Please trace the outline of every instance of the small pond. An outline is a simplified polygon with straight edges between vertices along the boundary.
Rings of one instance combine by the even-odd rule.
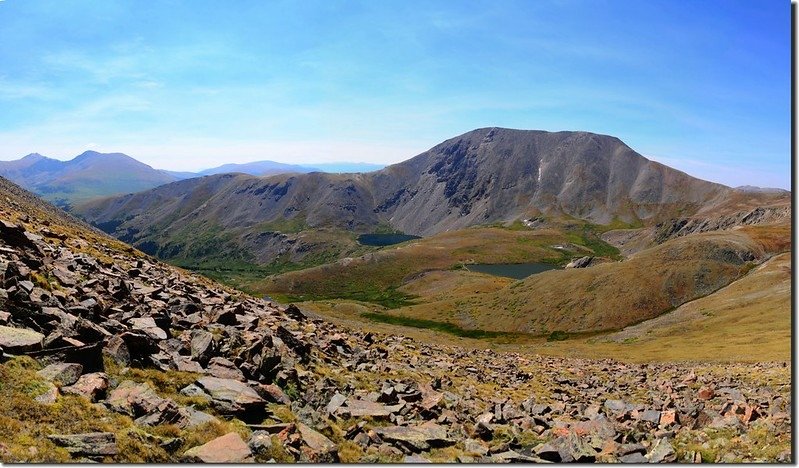
[[[558,266],[545,263],[528,263],[524,264],[470,264],[465,266],[468,270],[497,276],[508,277],[520,280],[532,275],[546,271],[560,268]]]
[[[372,246],[386,246],[396,244],[414,239],[418,239],[421,237],[417,236],[399,233],[392,233],[390,234],[363,234],[357,237],[357,242],[363,245]]]

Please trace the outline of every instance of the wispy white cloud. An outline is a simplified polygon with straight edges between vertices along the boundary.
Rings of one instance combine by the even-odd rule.
[[[0,101],[5,100],[43,100],[54,99],[58,97],[57,91],[50,86],[40,85],[24,82],[12,81],[4,78],[0,78]]]

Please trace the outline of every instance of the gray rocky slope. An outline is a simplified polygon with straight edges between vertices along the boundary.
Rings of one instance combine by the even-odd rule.
[[[177,182],[143,192],[91,202],[76,208],[77,213],[115,236],[165,257],[186,246],[186,232],[221,231],[240,238],[230,241],[257,254],[272,245],[297,240],[262,235],[260,226],[288,221],[311,228],[332,228],[369,233],[382,226],[422,236],[479,224],[520,219],[542,214],[571,216],[602,224],[617,220],[630,223],[664,221],[679,213],[689,215],[704,207],[722,202],[735,191],[727,187],[695,178],[641,156],[617,138],[584,132],[552,132],[483,128],[452,138],[409,160],[366,174],[308,174],[259,177],[226,174]]]
[[[356,452],[359,461],[609,461],[635,462],[791,460],[789,450],[752,452],[764,433],[783,437],[791,432],[790,382],[753,376],[781,375],[786,363],[713,365],[691,364],[626,364],[608,360],[563,359],[419,343],[407,338],[343,330],[300,311],[236,293],[158,262],[82,226],[0,178],[0,301],[0,350],[3,361],[24,354],[47,366],[39,374],[54,383],[34,404],[49,405],[66,395],[78,395],[110,411],[130,415],[141,432],[166,424],[187,429],[218,419],[241,419],[249,426],[245,437],[234,431],[201,445],[176,450],[182,442],[153,436],[149,440],[166,454],[166,461],[198,461],[215,462],[267,461],[273,453],[281,453],[285,461],[337,461]],[[109,358],[119,366],[195,373],[197,379],[180,392],[208,402],[208,410],[201,411],[161,395],[145,383],[109,378],[104,367]],[[78,460],[121,461],[116,433],[48,434],[54,444],[64,447]],[[11,461],[7,454],[0,446],[0,460]],[[290,411],[276,414],[275,404]]]

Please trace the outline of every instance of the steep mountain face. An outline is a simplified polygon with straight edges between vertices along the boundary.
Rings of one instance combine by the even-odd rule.
[[[176,177],[155,169],[121,153],[111,153],[105,154],[92,151],[88,151],[69,161],[61,161],[34,154],[29,155],[17,161],[0,162],[0,174],[46,198],[63,206],[82,202],[94,197],[113,195],[130,192],[137,192],[175,181]]]
[[[539,215],[571,216],[602,224],[614,221],[651,223],[672,218],[677,211],[687,215],[726,198],[733,190],[718,184],[703,181],[644,158],[616,138],[583,132],[546,132],[491,128],[475,130],[444,142],[409,160],[372,173],[280,175],[262,178],[243,175],[221,175],[177,183],[140,193],[86,203],[75,210],[88,220],[116,236],[139,245],[158,246],[147,251],[166,257],[186,242],[180,232],[209,232],[215,229],[227,233],[230,246],[247,246],[245,250],[257,258],[267,257],[264,252],[284,252],[290,243],[302,242],[300,237],[273,227],[285,223],[317,229],[326,228],[361,233],[387,226],[407,233],[424,236],[480,224],[507,221]],[[268,234],[277,231],[284,237]]]
[[[625,222],[646,221],[667,215],[677,207],[692,211],[701,205],[711,203],[729,191],[727,187],[697,179],[642,157],[616,138],[584,132],[551,132],[498,129],[479,129],[444,142],[419,156],[375,174],[375,187],[379,187],[381,195],[376,209],[396,228],[413,234],[424,235],[493,221],[506,221],[539,214],[568,215],[602,224],[618,219]]]
[[[790,370],[787,363],[709,365],[653,363],[641,365],[610,360],[570,359],[423,343],[407,337],[344,329],[305,313],[295,306],[285,307],[233,291],[158,262],[86,226],[0,177],[0,395],[0,462],[211,462],[216,463],[281,462],[559,462],[789,461],[792,428]],[[741,435],[739,441],[699,453],[697,448],[720,430]]]

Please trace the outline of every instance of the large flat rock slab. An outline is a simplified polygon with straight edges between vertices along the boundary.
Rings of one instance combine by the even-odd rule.
[[[184,460],[190,462],[217,463],[234,463],[253,462],[252,453],[248,445],[237,433],[232,432],[212,440],[205,444],[190,449],[185,452],[183,456]]]
[[[265,407],[267,402],[256,393],[249,385],[237,380],[212,377],[204,377],[197,380],[197,386],[210,396],[213,404],[217,409],[224,414],[235,414],[256,413],[262,411]]]
[[[74,457],[84,456],[93,457],[113,456],[117,454],[118,450],[114,434],[109,432],[96,432],[90,433],[63,435],[51,435],[47,436],[53,443],[64,448]]]
[[[21,353],[40,350],[45,337],[43,334],[27,329],[4,326],[0,326],[0,348],[6,352],[12,354]]]

